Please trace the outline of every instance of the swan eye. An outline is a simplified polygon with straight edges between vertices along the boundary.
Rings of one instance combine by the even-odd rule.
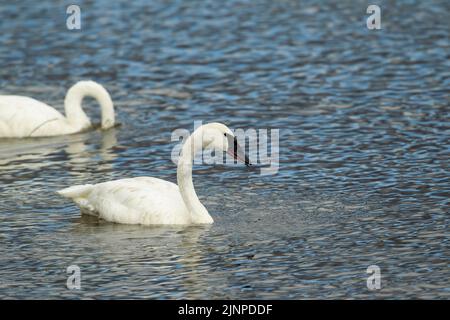
[[[227,135],[225,132],[224,134],[225,138]]]

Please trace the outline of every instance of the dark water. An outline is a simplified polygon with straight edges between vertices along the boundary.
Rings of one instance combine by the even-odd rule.
[[[28,95],[61,109],[66,89],[78,80],[94,79],[110,90],[122,126],[105,132],[97,131],[56,138],[0,141],[0,298],[388,298],[450,298],[449,237],[450,76],[449,1],[376,1],[382,7],[382,30],[367,30],[365,1],[241,1],[79,1],[82,13],[82,31],[67,31],[65,8],[74,1],[25,1],[0,4],[0,93]],[[172,129],[180,128],[193,129],[193,120],[224,122],[233,128],[280,129],[280,166],[278,174],[265,176],[239,167],[197,165],[194,176],[197,193],[216,221],[212,226],[179,228],[125,226],[81,218],[77,207],[55,194],[60,187],[144,175],[176,181],[176,166],[170,161]],[[66,289],[66,267],[78,264],[82,275],[80,292]],[[376,264],[381,270],[381,290],[369,291],[366,284],[368,266]],[[98,106],[90,100],[84,109],[98,122]]]

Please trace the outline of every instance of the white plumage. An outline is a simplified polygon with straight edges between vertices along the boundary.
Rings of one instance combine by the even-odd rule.
[[[82,109],[81,105],[82,101],[85,96],[90,96],[96,99],[101,106],[102,120],[102,128],[107,129],[114,125],[115,119],[113,103],[107,91],[98,83],[91,81],[80,81],[71,87],[68,91],[65,100],[65,107],[66,117],[52,107],[34,99],[29,97],[8,95],[0,95],[0,138],[14,138],[37,137],[62,135],[76,133],[87,129],[91,127],[91,122]]]
[[[213,149],[217,152],[227,151],[237,158],[237,153],[242,154],[232,132],[224,124],[212,123],[200,127],[183,143],[177,168],[177,179],[178,185],[157,178],[143,177],[124,179],[91,185],[92,184],[71,187],[58,191],[62,196],[72,199],[79,206],[82,213],[97,216],[105,220],[118,223],[151,225],[156,224],[208,224],[214,222],[206,209],[200,202],[196,194],[192,180],[192,167],[195,154],[205,148]],[[247,165],[249,158],[244,158]]]
[[[70,198],[80,207],[81,213],[96,216],[108,221],[126,224],[140,224],[144,225],[161,224],[189,224],[191,221],[178,187],[176,184],[156,178],[146,177],[133,178],[111,181],[94,185],[85,185],[70,187],[58,192],[65,197]]]

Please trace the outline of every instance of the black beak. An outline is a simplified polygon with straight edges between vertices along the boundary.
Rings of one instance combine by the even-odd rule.
[[[228,139],[231,140],[231,144],[229,140],[229,147],[227,151],[227,153],[234,157],[233,158],[238,160],[244,163],[248,167],[252,165],[249,160],[248,156],[246,155],[244,151],[238,143],[236,137],[232,137],[235,139]]]

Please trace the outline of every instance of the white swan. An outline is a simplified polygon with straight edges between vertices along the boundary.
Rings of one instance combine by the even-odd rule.
[[[82,101],[85,96],[90,96],[96,99],[101,107],[101,115],[102,119],[101,124],[102,129],[107,129],[114,126],[115,119],[113,103],[107,91],[98,83],[91,81],[80,81],[71,87],[68,91],[64,102],[66,117],[52,107],[34,99],[22,96],[16,96],[0,95],[0,138],[15,138],[52,136],[70,134],[79,132],[91,127],[91,123],[81,106]]]
[[[248,158],[238,144],[236,139],[231,130],[221,123],[210,123],[199,127],[183,144],[177,166],[177,179],[178,185],[160,179],[148,177],[140,177],[124,179],[91,185],[92,184],[75,186],[58,191],[60,195],[73,200],[79,207],[82,213],[96,216],[105,220],[118,223],[150,225],[157,224],[208,224],[213,223],[213,219],[199,200],[195,191],[192,179],[192,170],[194,155],[206,148],[213,149],[221,154],[225,151],[232,155],[234,159],[238,159],[250,165]]]

